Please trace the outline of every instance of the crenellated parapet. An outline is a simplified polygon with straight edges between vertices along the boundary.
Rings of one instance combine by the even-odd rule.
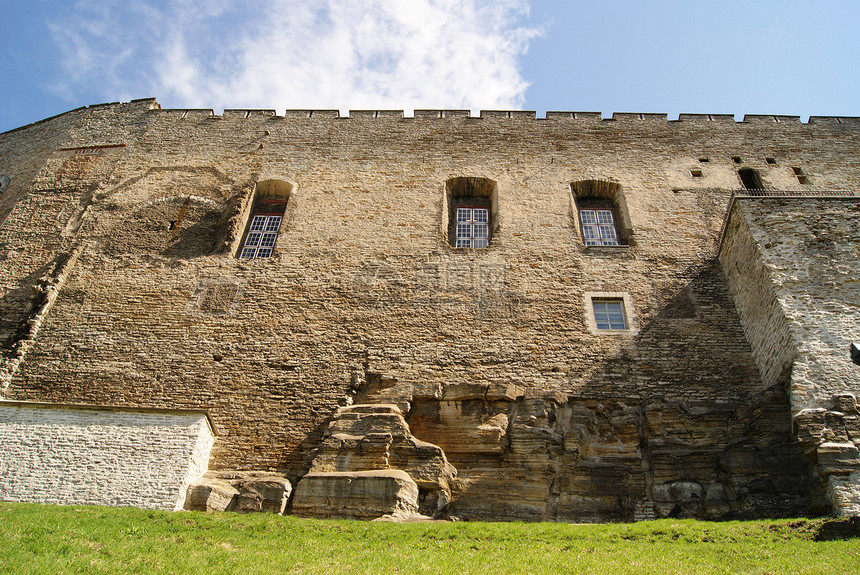
[[[132,100],[128,103],[114,102],[85,106],[11,130],[12,132],[49,121],[68,114],[78,114],[110,109],[126,109],[130,106],[144,109],[159,115],[181,119],[280,119],[284,120],[305,119],[364,120],[368,118],[386,120],[448,120],[457,119],[480,120],[493,120],[569,122],[573,124],[610,123],[615,124],[656,125],[660,123],[671,125],[707,125],[711,124],[745,126],[774,126],[777,130],[786,125],[829,125],[851,127],[860,126],[860,118],[848,116],[810,116],[807,122],[801,122],[801,116],[748,114],[740,121],[732,114],[680,113],[677,119],[671,119],[664,113],[616,112],[605,118],[601,112],[579,111],[547,111],[544,117],[538,117],[535,111],[519,110],[480,110],[476,116],[466,109],[415,109],[409,114],[403,110],[374,110],[370,109],[350,110],[344,117],[337,109],[288,109],[281,112],[275,109],[224,109],[220,115],[211,109],[162,108],[154,98]]]
[[[761,126],[775,124],[830,124],[856,126],[860,124],[860,117],[811,116],[807,122],[801,122],[801,116],[747,114],[738,122],[733,114],[700,114],[682,113],[675,119],[670,119],[666,113],[649,113],[615,112],[609,117],[604,117],[601,112],[577,111],[547,111],[544,117],[538,117],[536,111],[512,110],[481,110],[474,116],[469,109],[415,109],[410,116],[405,110],[349,110],[347,115],[342,116],[339,110],[329,109],[287,109],[281,114],[272,109],[225,109],[221,115],[215,113],[213,109],[158,109],[161,114],[179,115],[183,118],[203,116],[233,118],[277,118],[290,119],[307,118],[344,120],[349,119],[419,120],[440,119],[498,120],[575,121],[579,123],[627,123],[701,124],[706,125],[711,123]]]

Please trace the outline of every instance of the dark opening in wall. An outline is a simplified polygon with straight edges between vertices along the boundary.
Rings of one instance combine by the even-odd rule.
[[[626,206],[620,184],[603,180],[583,180],[570,183],[574,203],[576,220],[582,240],[586,246],[613,246],[629,244],[632,233]]]
[[[743,168],[737,171],[745,188],[749,190],[759,190],[764,189],[764,184],[758,171],[750,168]]]
[[[769,164],[775,164],[777,163],[776,159],[771,157],[767,157],[766,159],[766,163]]]
[[[805,184],[805,185],[810,183],[809,179],[806,174],[804,170],[800,167],[792,167],[792,169],[800,184]]]
[[[446,181],[443,212],[443,231],[447,241],[452,247],[481,248],[488,247],[493,236],[499,228],[498,205],[498,187],[496,182],[487,178],[477,177],[456,177]]]
[[[699,158],[699,162],[703,163],[707,163],[709,162],[709,158],[705,157],[701,157],[703,158]]]
[[[742,159],[738,156],[733,156],[732,159],[733,162],[737,164],[738,164],[742,163]]]
[[[696,178],[700,178],[703,177],[703,172],[704,171],[695,169],[690,171],[692,177]]]

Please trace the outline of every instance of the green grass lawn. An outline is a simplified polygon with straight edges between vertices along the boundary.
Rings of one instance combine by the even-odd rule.
[[[814,542],[813,533],[822,520],[768,521],[712,523],[683,520],[665,520],[632,524],[584,525],[537,523],[390,523],[300,519],[269,514],[209,514],[193,512],[169,513],[126,508],[82,507],[0,503],[0,573],[198,573],[203,574],[226,573],[473,573],[487,575],[498,573],[733,573],[860,573],[860,540]]]

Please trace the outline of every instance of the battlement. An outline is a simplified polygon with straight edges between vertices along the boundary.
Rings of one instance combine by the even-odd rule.
[[[195,117],[202,114],[214,118],[253,118],[265,117],[287,119],[307,118],[349,120],[383,119],[388,120],[442,120],[446,119],[473,120],[495,120],[574,121],[581,123],[680,124],[727,124],[760,126],[783,124],[793,125],[826,124],[860,126],[860,117],[846,116],[810,116],[807,122],[801,122],[801,116],[752,114],[744,115],[742,121],[737,121],[734,114],[715,114],[681,113],[677,119],[669,119],[668,114],[660,113],[616,112],[609,117],[604,117],[601,112],[585,111],[547,111],[544,117],[539,117],[534,110],[480,110],[476,116],[469,109],[415,109],[410,116],[405,110],[349,110],[346,116],[335,109],[286,109],[282,115],[271,109],[225,109],[222,115],[218,115],[211,109],[158,109],[158,113],[179,114],[183,117]]]
[[[451,120],[525,120],[580,123],[612,123],[637,125],[662,123],[672,125],[705,125],[709,124],[747,126],[806,125],[815,124],[854,127],[860,126],[860,117],[850,116],[810,116],[807,122],[801,122],[801,116],[750,114],[744,115],[742,121],[737,121],[734,114],[680,113],[677,119],[671,119],[664,113],[615,112],[609,117],[604,117],[601,112],[585,111],[547,111],[544,117],[539,117],[535,111],[521,110],[480,110],[476,116],[466,109],[415,109],[410,116],[403,110],[351,110],[343,117],[337,109],[287,109],[280,115],[276,109],[224,109],[220,115],[211,109],[162,108],[153,97],[126,102],[113,102],[84,106],[7,131],[12,132],[50,121],[71,114],[109,109],[115,107],[143,105],[145,110],[153,113],[186,119],[274,119],[291,120],[295,119],[362,120],[371,119],[394,120]]]

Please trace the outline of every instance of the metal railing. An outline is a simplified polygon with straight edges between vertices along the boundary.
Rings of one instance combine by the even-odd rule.
[[[853,197],[856,195],[853,191],[843,190],[794,190],[790,191],[786,190],[755,189],[732,190],[732,198],[737,197]]]

